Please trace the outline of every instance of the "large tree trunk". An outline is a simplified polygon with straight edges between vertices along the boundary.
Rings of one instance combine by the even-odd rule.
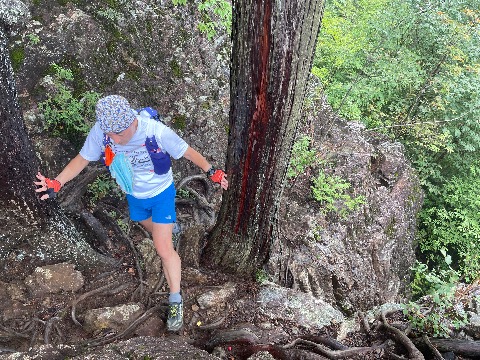
[[[9,269],[8,261],[15,261],[16,255],[29,258],[34,262],[69,260],[84,268],[90,266],[111,264],[114,262],[98,254],[81,238],[73,225],[53,201],[40,202],[34,191],[35,187],[33,183],[37,169],[35,152],[24,127],[22,114],[18,102],[15,83],[8,48],[7,23],[0,18],[0,165],[0,266],[5,269]]]
[[[300,119],[307,81],[310,71],[324,7],[324,0],[234,0],[232,40],[231,91],[229,142],[226,168],[231,186],[225,194],[217,222],[206,249],[206,260],[227,270],[243,273],[251,273],[260,267],[268,257],[270,247],[277,232],[278,209],[295,134]]]

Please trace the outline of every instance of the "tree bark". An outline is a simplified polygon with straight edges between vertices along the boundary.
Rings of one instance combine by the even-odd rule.
[[[35,152],[24,127],[23,118],[18,101],[13,71],[9,57],[8,38],[8,30],[4,20],[0,18],[0,177],[0,266],[8,269],[7,260],[15,261],[15,256],[9,256],[19,251],[34,259],[41,261],[71,261],[84,268],[97,265],[111,265],[113,260],[104,257],[94,251],[79,234],[69,220],[54,201],[40,201],[36,195],[33,182],[37,171],[37,164]]]
[[[307,82],[310,72],[324,7],[324,0],[239,0],[233,2],[231,85],[229,141],[226,168],[230,183],[229,190],[225,193],[218,218],[207,245],[204,260],[228,271],[246,274],[254,272],[268,259],[270,246],[277,235],[277,217],[292,146],[301,115]]]

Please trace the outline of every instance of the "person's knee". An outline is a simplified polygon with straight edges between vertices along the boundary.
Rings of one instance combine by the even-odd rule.
[[[176,261],[174,260],[181,261],[178,259],[180,259],[175,249],[171,248],[164,248],[166,249],[161,248],[157,248],[157,253],[160,257],[163,262],[165,262]]]
[[[153,242],[158,255],[163,259],[161,260],[168,260],[173,257],[177,255],[172,243],[171,240],[166,239],[156,239],[154,236]]]

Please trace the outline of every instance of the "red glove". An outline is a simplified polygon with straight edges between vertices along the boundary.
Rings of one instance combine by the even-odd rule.
[[[54,198],[62,186],[60,182],[58,180],[54,179],[52,180],[48,178],[45,178],[45,180],[47,187],[46,193],[49,195],[49,198]]]
[[[222,180],[225,173],[223,170],[217,169],[216,169],[212,166],[207,172],[207,174],[212,181],[216,183],[221,183],[221,179]]]

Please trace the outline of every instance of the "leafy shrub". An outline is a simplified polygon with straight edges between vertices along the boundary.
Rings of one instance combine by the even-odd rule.
[[[310,149],[311,139],[309,136],[304,136],[294,143],[293,147],[289,166],[287,172],[287,179],[291,179],[296,177],[305,171],[305,169],[312,166],[316,164],[316,152],[314,149]]]
[[[87,186],[87,192],[90,198],[89,202],[90,206],[94,207],[99,201],[109,195],[121,199],[124,195],[114,180],[107,174],[102,174],[97,177],[94,182],[93,182]]]
[[[419,231],[420,247],[421,251],[426,254],[427,259],[433,263],[441,264],[442,257],[441,252],[445,248],[455,259],[456,266],[461,276],[468,281],[474,280],[480,276],[480,248],[478,244],[480,237],[480,220],[478,216],[480,212],[480,167],[472,165],[468,176],[462,177],[453,176],[440,190],[440,197],[433,202],[429,200],[420,214],[421,226]]]
[[[269,276],[267,272],[263,269],[258,269],[255,273],[255,280],[260,284],[262,284],[268,281],[269,281]]]
[[[25,48],[22,46],[16,46],[10,50],[10,57],[11,59],[12,67],[15,72],[19,70],[23,64],[25,56]]]
[[[198,10],[203,13],[203,21],[199,23],[198,27],[201,32],[207,35],[207,38],[210,40],[214,38],[217,34],[217,30],[224,28],[228,34],[231,32],[232,7],[229,1],[221,0],[205,0],[198,5]]]
[[[361,196],[353,197],[346,192],[351,186],[347,181],[337,176],[327,175],[324,171],[320,171],[317,177],[313,181],[311,188],[314,199],[322,204],[324,208],[324,213],[331,212],[337,213],[342,217],[344,217],[357,208],[361,204],[365,203],[365,197]]]
[[[27,34],[26,37],[28,40],[29,44],[34,45],[36,45],[40,43],[40,41],[41,41],[39,36],[33,33],[29,33],[31,34]]]
[[[65,137],[77,145],[81,143],[94,123],[95,115],[94,113],[96,104],[101,95],[93,91],[88,91],[81,94],[78,98],[73,95],[73,91],[69,88],[68,84],[74,80],[72,72],[68,69],[52,64],[52,69],[54,70],[53,81],[54,90],[47,99],[39,104],[39,108],[44,117],[45,124],[45,128],[50,131],[55,136],[60,136]]]
[[[410,285],[414,299],[417,298],[417,302],[412,301],[404,306],[404,312],[412,326],[416,331],[436,337],[449,337],[453,329],[458,329],[467,323],[467,316],[463,308],[463,305],[455,300],[456,285],[459,279],[459,273],[450,267],[452,261],[451,257],[447,254],[444,248],[441,252],[444,258],[444,269],[438,270],[429,270],[426,264],[419,262],[412,268],[414,278]]]
[[[230,2],[225,0],[203,0],[198,4],[197,8],[201,14],[203,20],[199,23],[198,28],[201,33],[205,34],[210,41],[217,35],[217,31],[221,29],[225,29],[227,33],[231,33],[232,19],[232,7]],[[187,0],[172,0],[173,5],[186,5]]]

